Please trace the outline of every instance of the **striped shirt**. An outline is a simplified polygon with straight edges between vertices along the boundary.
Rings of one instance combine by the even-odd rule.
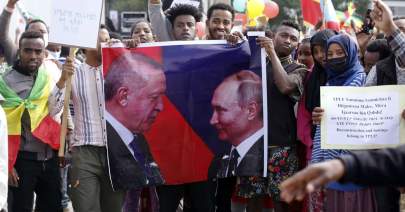
[[[405,68],[405,34],[401,32],[401,30],[400,29],[396,29],[392,35],[388,38],[389,44],[390,47],[396,58],[396,61],[400,67]]]
[[[85,145],[100,146],[106,146],[106,130],[104,112],[105,107],[104,94],[104,84],[102,72],[102,67],[93,67],[85,63],[83,63],[77,67],[72,79],[72,84],[71,101],[72,99],[75,114],[74,117],[74,137],[70,144],[73,146],[81,146]],[[57,106],[61,105],[60,102],[63,102],[63,96],[64,89],[60,89],[57,101]]]
[[[315,135],[313,141],[313,146],[311,163],[316,163],[328,160],[337,158],[342,155],[347,154],[350,152],[346,150],[336,149],[321,149],[321,142],[320,125],[317,125]],[[366,76],[365,73],[361,73],[352,80],[347,86],[360,87],[364,85]]]

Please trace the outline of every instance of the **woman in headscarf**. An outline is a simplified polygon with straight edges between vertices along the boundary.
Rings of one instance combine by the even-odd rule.
[[[337,34],[334,31],[328,29],[317,32],[310,40],[311,53],[314,61],[314,65],[307,74],[306,79],[304,93],[301,98],[298,105],[297,118],[297,131],[299,140],[306,146],[306,161],[310,160],[310,158],[312,151],[312,142],[315,129],[312,124],[312,112],[314,108],[320,106],[320,86],[324,86],[326,82],[326,72],[324,67],[326,55],[325,54],[325,50],[328,39]]]
[[[353,86],[358,87],[364,85],[366,76],[364,69],[361,65],[358,58],[358,49],[354,40],[348,36],[342,34],[331,37],[327,42],[326,59],[325,67],[326,71],[326,86]],[[326,188],[324,194],[324,201],[313,205],[315,210],[321,210],[331,212],[337,211],[341,212],[350,211],[366,211],[371,212],[376,211],[376,206],[373,192],[370,188],[366,188],[353,184],[330,183]],[[320,126],[319,124],[323,114],[323,109],[319,107],[315,107],[312,114],[314,124],[317,124],[315,135],[313,142],[313,147],[311,163],[316,163],[336,158],[344,154],[348,154],[350,151],[338,149],[330,150],[320,148]]]

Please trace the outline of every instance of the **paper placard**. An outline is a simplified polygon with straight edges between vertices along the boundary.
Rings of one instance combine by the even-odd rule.
[[[321,149],[372,149],[399,146],[398,145],[405,144],[405,128],[404,121],[401,117],[402,112],[405,108],[405,86],[351,87],[329,87],[321,87],[321,106],[325,111],[321,124]]]
[[[49,41],[53,43],[86,48],[97,48],[97,44],[100,21],[102,6],[102,0],[60,0],[52,4],[51,16]]]
[[[199,7],[200,3],[199,1],[191,0],[173,0],[173,1],[170,7],[174,7],[177,4],[186,4],[191,5],[197,8]]]

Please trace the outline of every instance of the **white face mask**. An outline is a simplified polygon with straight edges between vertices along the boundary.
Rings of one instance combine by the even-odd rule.
[[[60,57],[61,51],[57,51],[57,52],[46,50],[48,51],[48,55],[50,55],[55,59],[59,59]]]

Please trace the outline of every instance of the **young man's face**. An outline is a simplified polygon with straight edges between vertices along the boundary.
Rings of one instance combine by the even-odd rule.
[[[217,9],[218,10],[213,10],[211,17],[206,22],[207,27],[209,31],[209,35],[210,39],[217,39],[222,40],[226,34],[229,34],[233,26],[232,13],[227,10],[223,10]]]
[[[44,40],[40,38],[29,38],[25,39],[22,39],[20,45],[19,53],[20,59],[20,65],[22,68],[27,70],[32,73],[37,71],[38,69],[41,65],[45,57],[45,53]]]
[[[175,18],[173,26],[173,35],[176,41],[177,40],[193,40],[195,39],[196,31],[196,21],[194,17],[190,15],[180,15]]]
[[[299,32],[295,28],[287,26],[280,26],[277,30],[274,40],[274,45],[278,56],[283,57],[290,55],[295,48],[297,47],[299,40]]]

